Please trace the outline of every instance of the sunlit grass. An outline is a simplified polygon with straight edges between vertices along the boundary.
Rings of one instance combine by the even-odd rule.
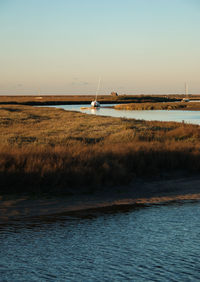
[[[88,115],[76,112],[70,112],[54,108],[37,108],[26,106],[15,106],[9,105],[0,107],[0,169],[1,191],[6,192],[41,192],[72,193],[81,190],[86,191],[104,186],[126,184],[139,177],[157,177],[164,173],[174,173],[178,171],[185,171],[198,174],[200,170],[200,127],[196,125],[191,125],[180,123],[136,120]]]
[[[198,102],[188,102],[190,103],[184,102],[165,102],[160,103],[160,102],[155,103],[149,102],[145,102],[147,103],[137,103],[123,104],[114,106],[115,109],[120,110],[198,110],[199,112],[200,108],[200,103]]]
[[[41,96],[37,96],[39,95],[31,96],[27,95],[25,96],[0,96],[0,104],[15,104],[38,105],[44,105],[67,104],[81,104],[85,103],[89,104],[95,99],[95,95],[66,95],[60,96],[56,95],[46,96],[48,95]],[[105,95],[98,95],[98,100],[102,103],[110,103],[137,102],[155,102],[174,101],[181,98],[181,97],[169,95],[133,95],[121,95],[117,96]]]

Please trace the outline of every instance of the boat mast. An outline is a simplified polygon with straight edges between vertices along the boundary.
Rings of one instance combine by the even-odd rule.
[[[186,81],[185,86],[185,96],[188,97],[188,83]]]
[[[96,92],[96,99],[95,99],[97,102],[97,98],[100,87],[101,79],[101,77],[99,77],[98,86]]]

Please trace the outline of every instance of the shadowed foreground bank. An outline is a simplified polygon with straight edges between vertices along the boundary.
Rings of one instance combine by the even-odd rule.
[[[155,179],[161,177],[167,178],[183,172],[188,175],[198,174],[200,170],[200,151],[199,147],[200,129],[199,125],[189,125],[172,122],[152,122],[86,115],[76,112],[68,112],[60,109],[50,108],[35,108],[27,106],[10,106],[0,106],[0,169],[1,193],[26,193],[69,194],[92,193],[99,191],[105,186],[109,189],[121,185],[126,185],[131,182],[134,190],[134,180],[141,179]]]
[[[109,187],[104,187],[103,192],[102,190],[92,194],[77,194],[66,197],[52,196],[54,197],[41,196],[41,195],[33,197],[32,195],[4,195],[0,196],[0,223],[6,223],[8,220],[23,219],[31,217],[40,217],[40,220],[53,215],[59,217],[63,214],[65,215],[82,217],[102,213],[114,213],[153,205],[199,201],[200,199],[200,177],[189,177],[170,180],[150,181],[138,181],[134,182],[134,186],[130,185],[126,186]]]

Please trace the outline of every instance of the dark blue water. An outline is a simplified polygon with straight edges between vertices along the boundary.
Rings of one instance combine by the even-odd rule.
[[[63,215],[56,218],[29,220],[1,225],[0,230],[0,281],[200,281],[200,202],[164,205],[133,209],[126,212],[92,214],[86,217],[71,217]]]

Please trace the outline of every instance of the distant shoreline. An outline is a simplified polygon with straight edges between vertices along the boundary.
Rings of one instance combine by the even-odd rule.
[[[98,95],[98,101],[102,104],[116,104],[116,106],[111,106],[117,110],[172,110],[195,111],[200,111],[200,103],[195,101],[200,99],[200,95],[191,95],[190,102],[181,102],[185,95],[121,95],[117,96],[105,95]],[[0,105],[7,105],[42,106],[70,105],[81,105],[83,104],[90,105],[91,101],[95,99],[95,95],[80,95],[52,96],[39,96],[0,96]]]
[[[5,105],[11,104],[14,105],[29,105],[33,106],[46,105],[56,105],[89,104],[95,99],[95,95],[74,95],[58,96],[54,95],[50,96],[41,96],[35,95],[37,96],[0,96],[0,104]],[[160,96],[158,95],[121,95],[117,96],[107,95],[98,95],[98,101],[103,104],[122,103],[133,103],[137,102],[141,103],[146,102],[167,102],[178,101],[183,98],[167,95]]]

